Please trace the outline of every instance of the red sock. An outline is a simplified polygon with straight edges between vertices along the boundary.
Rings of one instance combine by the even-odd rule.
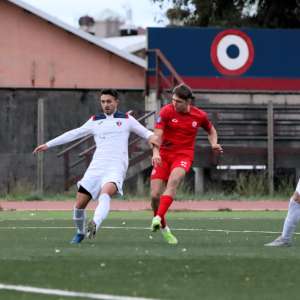
[[[160,202],[159,207],[157,213],[157,215],[164,219],[164,217],[168,209],[172,203],[173,202],[173,198],[171,196],[167,195],[162,195],[160,198]]]
[[[167,224],[166,225],[166,221],[165,217],[162,217],[161,220],[161,228],[165,228]]]
[[[165,228],[167,226],[166,222],[165,217],[162,217],[161,220],[161,228]],[[157,214],[157,211],[158,210],[154,211],[154,216],[158,215]]]

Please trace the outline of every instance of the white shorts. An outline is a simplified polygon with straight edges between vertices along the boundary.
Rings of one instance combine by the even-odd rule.
[[[119,194],[123,195],[123,191],[122,189],[124,178],[125,177],[122,171],[118,172],[107,172],[107,170],[99,171],[97,173],[87,170],[87,172],[85,173],[83,178],[79,181],[77,183],[78,188],[81,186],[89,192],[92,196],[92,200],[97,200],[100,195],[101,190],[105,184],[110,182],[115,183]]]

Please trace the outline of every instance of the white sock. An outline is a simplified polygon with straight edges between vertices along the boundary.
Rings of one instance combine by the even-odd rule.
[[[164,232],[170,232],[170,228],[167,226],[163,227],[165,228],[161,228],[161,231]]]
[[[110,208],[110,203],[111,197],[107,194],[103,193],[105,194],[101,194],[98,201],[99,201],[99,203],[95,210],[93,220],[96,225],[96,226],[97,231],[103,221],[108,215]]]
[[[74,223],[76,227],[77,231],[77,233],[84,234],[85,234],[85,219],[86,221],[85,209],[78,209],[74,207],[73,213],[73,217]]]
[[[293,196],[290,200],[289,204],[288,213],[284,223],[282,235],[283,239],[290,241],[291,241],[293,235],[295,231],[297,225],[300,219],[300,204],[299,204],[293,200]]]

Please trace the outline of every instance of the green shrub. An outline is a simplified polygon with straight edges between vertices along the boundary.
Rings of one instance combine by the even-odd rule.
[[[278,184],[278,186],[276,190],[277,193],[285,197],[289,197],[293,194],[295,189],[294,184],[294,180],[293,176],[289,176],[281,178]]]
[[[254,196],[262,196],[268,194],[268,179],[266,171],[260,174],[252,172],[248,172],[250,173],[243,173],[239,175],[236,184],[235,192],[239,195],[241,196],[245,196],[249,197]]]

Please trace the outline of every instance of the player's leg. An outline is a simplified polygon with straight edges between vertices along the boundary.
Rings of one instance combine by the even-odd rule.
[[[171,170],[168,180],[166,188],[160,198],[160,202],[159,207],[157,211],[157,215],[153,218],[152,223],[152,228],[157,227],[161,219],[165,218],[165,215],[172,203],[177,191],[177,188],[184,178],[186,173],[188,172],[191,166],[192,162],[190,159],[191,158],[176,156],[176,154],[174,159],[171,158],[173,161],[170,168]],[[172,234],[167,226],[162,232],[165,239],[168,243],[173,244],[177,244],[177,239]]]
[[[177,188],[184,178],[186,173],[188,172],[191,166],[192,162],[190,158],[182,157],[176,157],[176,155],[170,167],[171,171],[167,182],[166,188],[161,197],[160,198],[160,202],[157,214],[160,218],[164,217],[167,211],[172,203],[177,191]]]
[[[280,236],[272,242],[264,245],[269,246],[278,246],[276,247],[285,246],[291,246],[292,241],[292,237],[295,231],[296,227],[300,220],[300,181],[299,179],[295,192],[291,198],[289,203],[288,212],[286,218],[284,222],[283,230],[281,236]]]
[[[167,243],[172,244],[177,244],[178,242],[177,238],[173,235],[169,227],[167,226],[165,217],[161,218],[155,218],[159,205],[160,197],[165,187],[165,182],[162,180],[158,179],[155,179],[151,180],[151,203],[154,215],[154,225],[156,219],[158,220],[158,224],[155,225],[157,226],[152,226],[151,229],[154,232],[160,229],[163,237]]]
[[[165,181],[161,179],[152,179],[150,184],[151,196],[151,206],[153,211],[154,217],[156,216],[159,205],[160,197],[162,193],[165,188]],[[166,227],[166,222],[164,217],[161,221],[161,226],[162,228]],[[154,228],[153,232],[159,229],[158,227],[156,230]]]
[[[71,243],[77,244],[81,242],[84,239],[85,235],[85,226],[86,218],[85,209],[92,197],[90,193],[85,189],[81,186],[80,186],[77,193],[76,198],[76,202],[73,211],[73,219],[76,229],[76,233],[72,240],[71,239]]]
[[[91,239],[91,238],[95,238],[96,233],[97,231],[100,227],[104,219],[106,219],[110,210],[110,204],[111,198],[118,190],[116,184],[112,182],[107,182],[109,183],[105,183],[101,190],[101,192],[98,200],[98,204],[96,208],[94,213],[93,220],[88,224],[87,233],[87,237]]]
[[[167,182],[171,171],[171,164],[172,162],[166,157],[162,156],[162,160],[160,165],[156,165],[153,169],[151,175],[151,202],[152,208],[154,215],[154,221],[157,214],[158,206],[159,208],[160,197],[165,188]],[[159,218],[159,223],[154,226],[151,225],[151,229],[153,232],[159,230],[161,226],[162,227],[166,227],[166,223],[165,218],[161,218],[160,220]]]
[[[165,215],[173,200],[176,194],[176,190],[180,183],[183,179],[185,175],[185,170],[181,168],[174,168],[171,173],[165,190],[163,194],[160,198],[160,203],[155,216],[152,221],[152,230],[162,227],[161,231],[163,236],[167,243],[172,244],[177,244],[178,242],[177,238],[173,234],[168,226],[163,227],[161,226],[162,222],[165,218]]]
[[[154,215],[151,225],[151,230],[154,232],[160,229],[163,236],[166,241],[170,244],[177,244],[177,239],[171,232],[169,228],[166,223],[166,220],[164,216],[163,217],[157,216],[157,212],[159,208],[160,204],[160,198],[163,191],[164,190],[170,174],[173,161],[166,157],[162,157],[162,161],[160,165],[154,167],[151,176],[151,203]]]
[[[298,182],[297,188],[295,192],[291,198],[289,203],[288,212],[284,222],[282,234],[278,238],[271,242],[267,244],[264,245],[266,246],[281,247],[287,246],[291,246],[292,242],[292,238],[295,231],[296,227],[299,222],[300,218],[300,194],[298,191],[299,187],[299,183]]]
[[[165,191],[163,193],[160,198],[160,202],[159,207],[157,213],[157,215],[161,217],[161,218],[164,217],[167,211],[172,203],[174,198],[176,194],[177,189],[180,183],[181,183],[185,176],[186,172],[183,168],[180,167],[176,167],[178,168],[175,168],[171,171],[169,179],[167,183]]]
[[[157,210],[156,216],[153,218],[152,223],[152,230],[157,230],[161,225],[161,221],[165,219],[165,215],[173,201],[174,198],[176,194],[177,189],[179,185],[182,181],[186,173],[186,172],[183,168],[179,167],[175,168],[171,171],[169,179],[167,183],[166,188],[162,195],[160,197],[159,206]],[[167,229],[161,233],[165,233],[166,237],[171,236],[171,233],[168,227]],[[176,242],[174,239],[174,243],[177,243],[177,239]]]

